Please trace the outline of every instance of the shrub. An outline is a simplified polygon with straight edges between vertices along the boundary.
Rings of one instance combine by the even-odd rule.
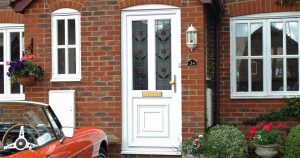
[[[299,158],[300,156],[300,149],[299,151],[300,147],[300,124],[292,128],[289,134],[288,135],[286,142],[284,156],[285,154],[285,158]]]
[[[211,147],[206,146],[205,149],[207,151],[211,151],[204,154],[207,156],[211,156],[214,154],[218,155],[218,157],[223,158],[244,158],[246,155],[246,147],[247,149],[246,142],[244,136],[236,127],[227,125],[219,125],[212,127],[208,132],[207,137],[207,141],[211,143],[205,143]],[[214,153],[211,152],[216,152]]]

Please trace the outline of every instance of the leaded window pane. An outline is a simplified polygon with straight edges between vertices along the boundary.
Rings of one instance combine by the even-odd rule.
[[[171,24],[170,26],[171,21],[169,20],[156,20],[155,23],[155,30],[156,34],[155,38],[156,46],[156,90],[171,90],[171,86],[168,81],[170,81],[172,76],[170,75],[172,74],[171,63]]]
[[[133,90],[148,90],[148,48],[147,25],[147,21],[133,21],[132,24],[132,50],[133,70]]]

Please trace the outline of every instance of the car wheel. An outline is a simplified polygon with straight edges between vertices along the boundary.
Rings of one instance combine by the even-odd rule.
[[[108,158],[106,151],[104,148],[100,148],[99,154],[99,158]]]

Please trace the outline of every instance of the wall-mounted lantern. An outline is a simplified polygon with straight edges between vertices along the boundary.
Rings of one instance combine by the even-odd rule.
[[[187,46],[191,51],[195,48],[197,47],[197,32],[196,28],[192,25],[191,26],[190,25],[186,31],[186,42]]]

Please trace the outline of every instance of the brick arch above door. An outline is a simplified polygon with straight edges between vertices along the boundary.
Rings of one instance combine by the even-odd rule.
[[[248,0],[246,1],[230,3],[227,4],[229,15],[232,17],[246,15],[262,13],[277,12],[297,11],[299,11],[300,9],[300,4],[286,5],[282,5],[278,4],[276,0]]]
[[[118,0],[118,4],[120,9],[137,5],[148,4],[162,4],[175,6],[180,7],[181,5],[182,0]]]

